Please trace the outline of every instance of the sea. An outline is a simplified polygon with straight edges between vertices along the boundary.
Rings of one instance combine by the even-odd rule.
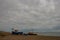
[[[49,36],[60,36],[60,32],[41,32],[36,34],[40,35]]]

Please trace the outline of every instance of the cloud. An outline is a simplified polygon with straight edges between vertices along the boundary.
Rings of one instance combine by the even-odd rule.
[[[59,3],[57,0],[57,2],[53,0],[48,0],[50,1],[44,0],[0,0],[0,11],[1,9],[0,14],[0,30],[3,30],[8,31],[6,30],[11,31],[11,29],[9,28],[16,27],[20,30],[21,29],[31,29],[31,28],[35,29],[39,29],[43,30],[44,28],[44,30],[48,29],[46,30],[51,29],[55,26],[58,26],[56,25],[60,23],[60,13],[59,9],[60,11],[59,7]],[[57,7],[57,5],[58,5],[58,6]]]
[[[55,30],[60,30],[60,24],[54,27],[52,28]]]

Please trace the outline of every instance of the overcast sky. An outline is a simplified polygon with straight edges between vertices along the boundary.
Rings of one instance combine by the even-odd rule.
[[[11,31],[11,28],[18,28],[20,30],[25,30],[34,29],[36,31],[43,31],[41,32],[46,31],[60,31],[60,0],[0,0],[0,30],[3,31]]]

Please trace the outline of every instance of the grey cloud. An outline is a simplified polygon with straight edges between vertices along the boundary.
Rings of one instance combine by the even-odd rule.
[[[53,27],[54,30],[60,30],[60,25],[56,25],[58,26]]]
[[[59,24],[60,23],[60,11],[59,11],[60,9],[59,9],[59,6],[60,6],[59,3],[60,1],[58,0],[58,1],[57,0],[49,0],[48,2],[47,0],[0,0],[0,9],[1,11],[0,11],[0,30],[5,30],[6,31],[8,30],[8,31],[11,31],[11,29],[10,28],[12,28],[12,27],[17,27],[18,29],[31,29],[32,27],[33,29],[40,29],[43,30],[43,29],[47,31],[48,29],[52,29],[54,26],[57,26],[57,24]],[[44,3],[43,3],[44,2]],[[47,30],[46,29],[47,29]]]

